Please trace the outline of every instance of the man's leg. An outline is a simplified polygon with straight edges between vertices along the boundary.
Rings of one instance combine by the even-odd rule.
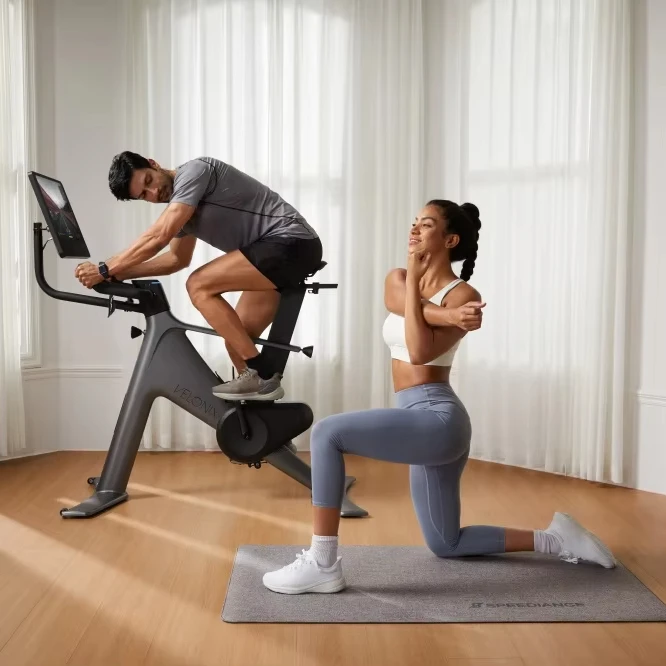
[[[275,285],[267,278],[239,251],[234,251],[212,261],[193,272],[187,280],[187,289],[193,304],[201,313],[209,324],[236,353],[235,360],[240,376],[235,380],[214,388],[216,395],[228,399],[277,399],[284,394],[278,378],[261,377],[257,369],[259,353],[253,341],[236,311],[220,294],[228,292],[260,292],[264,294],[268,291],[275,290]]]
[[[243,292],[238,302],[235,310],[245,330],[252,339],[259,337],[273,321],[280,301],[280,293],[273,289],[269,291]],[[247,367],[246,363],[227,340],[226,347],[232,362],[239,373]]]
[[[211,261],[193,272],[187,280],[186,286],[193,305],[199,310],[209,324],[236,351],[243,362],[258,355],[257,349],[235,310],[220,294],[228,292],[266,291],[275,289],[275,285],[250,263],[240,251],[235,251]]]

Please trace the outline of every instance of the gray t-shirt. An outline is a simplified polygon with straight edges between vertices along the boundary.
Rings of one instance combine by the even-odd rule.
[[[190,234],[226,253],[239,249],[261,239],[273,238],[277,241],[286,238],[313,239],[319,237],[299,212],[268,187],[230,165],[210,157],[201,157],[177,166],[173,192],[170,203],[179,202],[197,207],[195,213],[176,236],[180,237]]]

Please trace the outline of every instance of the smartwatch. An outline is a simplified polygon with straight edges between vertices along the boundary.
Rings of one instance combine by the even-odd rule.
[[[102,276],[105,281],[110,279],[108,268],[108,267],[105,262],[100,262],[98,267],[100,275]]]

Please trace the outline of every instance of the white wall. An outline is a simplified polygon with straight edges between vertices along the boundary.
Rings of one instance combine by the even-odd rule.
[[[110,194],[107,183],[108,169],[113,155],[122,150],[124,104],[122,79],[126,74],[124,19],[120,4],[106,0],[35,0],[37,116],[37,170],[62,180],[81,225],[93,262],[106,258],[124,247],[127,239],[119,237],[117,219],[124,209]],[[133,316],[120,312],[108,319],[105,309],[58,301],[41,294],[42,369],[26,372],[25,392],[28,409],[28,440],[30,451],[108,447],[127,381],[122,369],[123,347],[139,347],[128,335]],[[87,293],[72,276],[78,260],[59,259],[51,243],[46,250],[47,280],[58,289]],[[40,405],[39,410],[31,409],[30,405]],[[31,413],[39,413],[39,418],[31,418]]]
[[[661,0],[639,0],[635,3],[635,128],[634,233],[632,253],[632,292],[630,334],[630,355],[631,371],[627,389],[631,408],[628,426],[635,443],[634,459],[630,461],[628,482],[638,488],[666,494],[666,310],[664,306],[666,290],[666,223],[663,218],[666,211],[666,39],[666,3]]]
[[[99,261],[122,249],[125,239],[118,236],[117,220],[122,210],[109,191],[107,181],[108,171],[112,157],[123,149],[123,124],[124,112],[123,81],[126,75],[126,64],[124,60],[124,19],[118,5],[104,0],[57,0],[55,7],[55,57],[55,175],[64,183],[86,238],[93,261]],[[104,309],[60,302],[58,306],[58,339],[57,356],[60,367],[82,366],[118,366],[122,361],[119,337],[123,329],[119,314],[108,320]],[[60,288],[85,292],[72,277],[78,260],[59,260],[57,277]]]

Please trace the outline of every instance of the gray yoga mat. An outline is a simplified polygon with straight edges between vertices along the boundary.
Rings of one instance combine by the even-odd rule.
[[[222,620],[232,623],[471,623],[516,622],[633,622],[666,621],[666,605],[621,564],[611,570],[585,563],[571,564],[552,557],[532,553],[450,559],[439,559],[423,547],[342,546],[340,552],[348,588],[337,594],[282,595],[269,591],[262,584],[262,574],[291,562],[302,547],[249,545],[238,548],[222,614]]]

